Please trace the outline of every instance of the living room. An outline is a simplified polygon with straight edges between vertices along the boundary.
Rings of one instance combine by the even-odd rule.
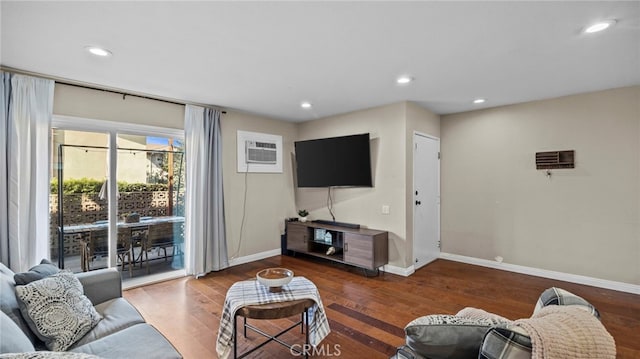
[[[412,84],[400,87],[392,82],[397,74],[388,74],[392,95],[372,105],[351,94],[353,104],[343,107],[350,97],[345,93],[332,110],[323,109],[322,98],[313,99],[311,112],[298,108],[277,116],[269,106],[241,105],[221,95],[210,100],[200,94],[193,97],[170,91],[158,75],[139,77],[148,83],[141,87],[124,81],[117,85],[109,79],[111,63],[84,57],[82,61],[97,76],[89,78],[75,77],[69,69],[53,70],[12,59],[13,54],[27,53],[4,39],[17,31],[14,16],[26,16],[38,6],[3,2],[3,71],[53,78],[55,85],[53,99],[53,116],[152,126],[182,131],[185,126],[184,105],[191,101],[219,107],[225,111],[221,116],[226,242],[234,282],[260,265],[285,263],[298,268],[304,267],[297,258],[279,257],[286,218],[297,217],[297,210],[308,209],[310,220],[330,219],[326,189],[297,188],[296,183],[294,142],[368,132],[371,138],[372,174],[374,185],[369,188],[332,188],[332,210],[336,220],[389,231],[388,263],[382,267],[383,277],[409,278],[430,267],[414,268],[414,170],[413,139],[415,132],[437,138],[440,144],[440,262],[449,261],[502,270],[593,287],[592,291],[620,292],[623,297],[640,294],[640,107],[640,93],[637,49],[638,30],[631,25],[638,21],[638,4],[618,2],[606,11],[619,20],[612,30],[620,32],[617,46],[629,46],[618,73],[609,74],[620,82],[599,87],[582,81],[585,69],[566,75],[566,81],[584,85],[579,92],[562,92],[549,83],[548,91],[520,101],[498,103],[489,95],[485,104],[473,105],[469,96],[462,111],[436,110],[439,100],[420,97],[410,87],[429,80],[416,74]],[[237,171],[237,131],[249,131],[283,137],[282,173],[244,173]],[[575,150],[575,168],[537,170],[535,152]],[[524,68],[513,72],[529,72],[527,79],[502,84],[517,92],[520,88],[541,86],[533,81],[538,71]],[[264,92],[295,93],[280,83],[271,90],[256,79],[240,82]],[[125,297],[144,294],[142,287],[125,291]],[[614,338],[632,346],[618,353],[629,354],[638,349],[619,337]],[[597,3],[593,5],[586,13],[604,9]],[[613,71],[610,65],[595,68],[602,72]],[[637,327],[638,314],[627,319]],[[331,82],[326,87],[338,88],[344,85]],[[241,85],[227,84],[231,92]],[[119,61],[119,52],[114,50],[113,60]],[[153,317],[148,308],[138,310]],[[333,265],[326,269],[336,276]],[[211,276],[225,276],[225,270]],[[544,64],[550,72],[555,65]],[[149,286],[149,292],[162,287]]]

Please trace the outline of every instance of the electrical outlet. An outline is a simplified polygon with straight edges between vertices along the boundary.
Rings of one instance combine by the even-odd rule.
[[[390,212],[390,206],[388,205],[382,205],[381,212],[383,214],[389,214]]]

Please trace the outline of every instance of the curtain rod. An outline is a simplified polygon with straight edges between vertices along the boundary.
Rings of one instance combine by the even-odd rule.
[[[102,91],[122,95],[124,100],[126,96],[131,96],[151,100],[178,105],[192,105],[213,108],[220,110],[224,114],[228,113],[217,106],[203,104],[177,100],[151,96],[143,94],[139,94],[128,92],[122,90],[104,87],[100,86],[54,76],[46,75],[39,73],[22,70],[5,66],[0,66],[0,70],[13,73],[43,78],[48,79],[60,84],[93,90]]]
[[[135,148],[124,148],[118,147],[115,149],[125,151],[148,152],[161,153],[182,153],[182,151],[160,150],[154,150]],[[105,149],[105,150],[109,149],[109,147],[101,146],[79,145],[69,144],[59,144],[59,146],[64,147],[80,148],[89,149]]]

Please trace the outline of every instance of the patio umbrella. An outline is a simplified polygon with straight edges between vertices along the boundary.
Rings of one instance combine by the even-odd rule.
[[[108,190],[109,186],[108,184],[108,180],[107,178],[101,187],[99,194],[99,199],[104,200],[106,200],[108,197]],[[116,187],[116,196],[119,200],[120,196],[117,186]]]

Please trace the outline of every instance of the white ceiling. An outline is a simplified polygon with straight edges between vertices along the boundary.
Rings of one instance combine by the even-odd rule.
[[[414,101],[439,115],[618,87],[640,84],[640,1],[570,2],[503,2],[212,2],[157,2],[139,1],[117,2],[23,2],[1,1],[1,44],[0,63],[4,66],[134,92],[236,109],[289,121],[303,121],[406,100]],[[604,32],[590,35],[580,33],[583,27],[597,20],[618,19],[617,26]],[[84,51],[85,45],[100,45],[114,52],[111,58],[95,58]],[[416,80],[408,86],[397,86],[394,79],[400,74],[410,74]],[[475,97],[485,97],[489,100],[481,106],[470,103]],[[306,111],[299,106],[302,101],[311,101],[313,108]]]

